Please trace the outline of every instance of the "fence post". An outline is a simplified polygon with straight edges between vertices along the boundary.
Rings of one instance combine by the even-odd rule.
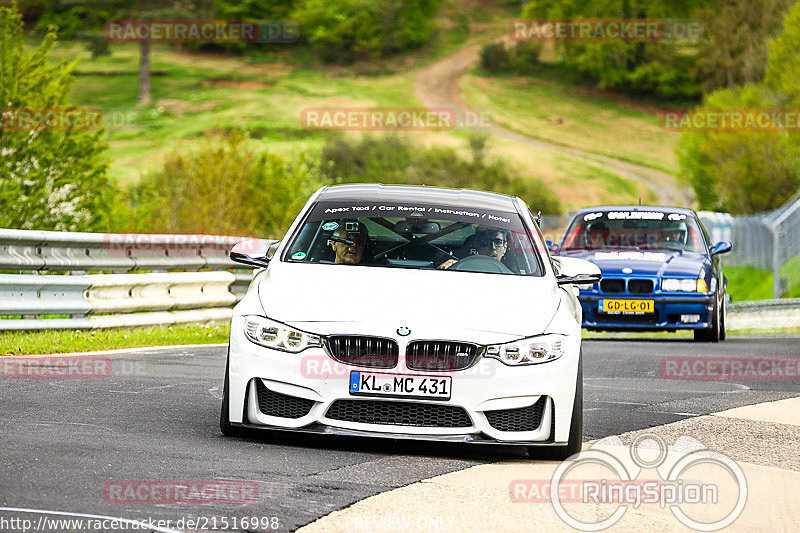
[[[779,232],[777,227],[771,223],[766,224],[772,234],[773,240],[773,255],[772,259],[773,277],[773,299],[779,299],[782,297],[781,276],[781,270],[780,237]]]

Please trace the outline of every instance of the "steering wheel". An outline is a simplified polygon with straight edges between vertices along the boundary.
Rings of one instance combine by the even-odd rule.
[[[452,265],[449,270],[487,273],[491,273],[514,274],[506,265],[490,256],[480,255],[469,255]]]

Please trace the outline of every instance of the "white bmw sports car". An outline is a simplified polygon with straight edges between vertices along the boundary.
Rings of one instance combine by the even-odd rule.
[[[235,436],[242,427],[326,434],[549,447],[545,457],[565,458],[580,450],[582,429],[581,308],[572,285],[595,284],[601,277],[597,266],[579,259],[551,260],[536,221],[522,199],[481,192],[405,186],[347,185],[319,189],[307,202],[282,241],[261,241],[258,246],[242,242],[231,251],[231,259],[260,268],[243,300],[234,308],[220,422],[222,433]]]

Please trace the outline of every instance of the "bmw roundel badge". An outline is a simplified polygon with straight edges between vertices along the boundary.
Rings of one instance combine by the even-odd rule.
[[[397,329],[397,334],[401,336],[408,336],[411,332],[411,331],[408,327],[402,326]]]

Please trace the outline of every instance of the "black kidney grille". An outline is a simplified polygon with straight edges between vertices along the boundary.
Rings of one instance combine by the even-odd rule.
[[[632,279],[628,281],[628,290],[630,294],[652,294],[654,287],[654,281],[647,279]]]
[[[259,410],[265,415],[293,419],[301,418],[309,413],[315,402],[307,399],[281,394],[268,389],[258,378],[256,384]]]
[[[479,354],[478,345],[451,341],[435,341],[413,341],[406,347],[406,364],[408,368],[418,370],[438,371],[451,370],[460,370],[470,367],[476,360]]]
[[[326,338],[326,344],[328,351],[332,357],[341,362],[352,365],[376,368],[394,368],[398,363],[399,350],[397,342],[393,340],[379,337],[344,335],[336,335]]]
[[[337,400],[331,406],[326,414],[327,418],[343,421],[371,424],[408,426],[419,427],[466,428],[473,426],[470,417],[463,408],[455,406],[427,404],[406,402],[360,400]]]
[[[602,279],[600,283],[600,288],[601,292],[606,293],[625,293],[625,280],[621,279]]]
[[[487,411],[484,412],[490,425],[495,429],[502,431],[533,431],[539,428],[544,410],[548,397],[542,396],[538,401],[529,407],[510,409]]]

